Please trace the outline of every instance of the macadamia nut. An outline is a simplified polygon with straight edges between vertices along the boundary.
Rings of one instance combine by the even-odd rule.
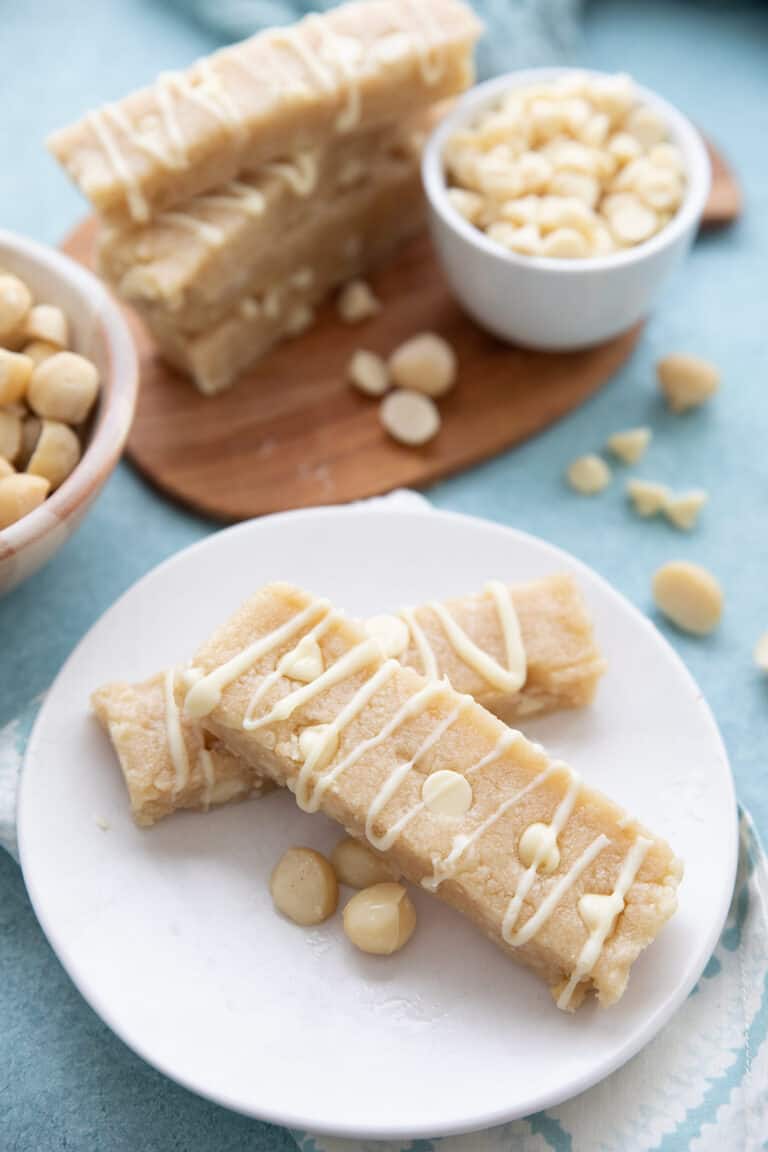
[[[653,593],[656,604],[660,611],[681,630],[697,635],[710,634],[719,625],[723,607],[723,595],[719,583],[707,569],[693,563],[678,561],[669,563],[658,569],[653,578]]]
[[[338,887],[336,875],[330,863],[324,856],[312,849],[294,846],[286,851],[272,872],[270,889],[275,906],[284,915],[295,923],[305,926],[316,925],[328,919],[335,912],[338,901]]]
[[[19,277],[8,274],[0,274],[0,346],[15,348],[22,339],[26,320],[32,305],[32,297],[26,285]]]
[[[7,408],[0,410],[0,455],[15,463],[21,448],[22,438],[22,419],[16,411]]]
[[[43,503],[50,487],[46,479],[24,473],[15,473],[0,479],[0,530],[7,528],[25,516]]]
[[[378,955],[390,955],[399,950],[407,943],[413,933],[416,923],[415,909],[404,887],[396,883],[386,881],[360,891],[346,905],[343,915],[344,931],[352,943],[363,952]]]
[[[388,366],[391,379],[397,386],[437,398],[448,392],[454,385],[457,373],[457,360],[453,347],[442,337],[430,331],[412,337],[397,347],[390,357]]]
[[[97,369],[89,360],[77,354],[69,352],[60,352],[38,364],[34,369],[28,388],[28,398],[30,406],[39,416],[75,425],[80,424],[88,415],[97,397],[99,385]]]
[[[81,452],[79,439],[73,430],[62,422],[44,420],[39,436],[26,469],[29,474],[41,476],[49,481],[51,490],[55,490],[71,473],[79,461]]]
[[[388,863],[364,844],[354,838],[348,837],[338,842],[331,855],[331,861],[339,882],[358,889],[364,889],[380,883],[390,882],[396,879],[396,875]]]
[[[68,325],[66,317],[61,309],[52,305],[40,304],[32,307],[26,319],[24,335],[26,341],[41,341],[61,349],[66,349],[68,345]]]
[[[14,404],[24,399],[29,381],[34,367],[34,361],[28,356],[0,348],[0,405]]]

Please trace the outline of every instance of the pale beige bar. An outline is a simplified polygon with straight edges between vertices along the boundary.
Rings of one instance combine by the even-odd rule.
[[[586,706],[593,698],[605,664],[597,646],[588,612],[576,582],[565,573],[508,588],[517,615],[527,663],[525,683],[519,691],[503,695],[450,645],[433,609],[424,604],[413,613],[435,659],[435,677],[447,676],[458,692],[473,694],[478,701],[511,721],[538,713]],[[110,735],[125,778],[134,819],[145,827],[182,808],[201,809],[247,796],[259,789],[260,774],[238,757],[222,756],[220,743],[213,764],[213,779],[206,778],[200,758],[203,738],[198,725],[181,715],[180,720],[189,772],[180,780],[169,749],[167,672],[139,684],[110,684],[92,695],[94,711]],[[497,607],[487,590],[443,602],[471,642],[503,666],[505,661],[504,638]],[[423,669],[423,658],[409,628],[407,642],[397,658],[407,666]],[[175,708],[180,711],[185,691],[182,672],[173,674]]]
[[[243,296],[234,310],[203,331],[186,331],[186,318],[160,307],[153,308],[140,304],[135,308],[147,325],[165,359],[191,378],[198,390],[210,396],[232,385],[245,370],[256,363],[278,341],[300,335],[314,323],[315,309],[333,288],[389,259],[400,244],[418,234],[424,225],[424,201],[417,167],[414,163],[387,184],[374,185],[358,198],[355,209],[336,219],[335,233],[329,232],[316,252],[308,254],[286,281],[274,284],[267,292]]]
[[[297,688],[275,665],[330,608],[292,585],[276,584],[262,589],[202,646],[195,658],[197,680],[186,699],[186,709],[236,755],[295,793],[302,808],[320,811],[378,849],[414,884],[422,884],[469,918],[514,959],[531,967],[549,984],[561,1008],[575,1008],[591,989],[605,1006],[621,998],[634,961],[673,914],[682,867],[666,843],[632,820],[625,812],[480,706],[445,683],[431,684],[411,669],[384,658],[360,627],[336,614],[320,640],[323,673]],[[470,807],[454,820],[432,812],[421,796],[426,776],[441,769],[464,775],[470,785]],[[555,851],[533,856],[521,843],[536,827],[555,832]]]
[[[344,201],[383,172],[418,158],[423,139],[437,117],[428,113],[411,119],[407,127],[378,129],[359,137],[335,139],[328,148],[312,150],[265,166],[256,174],[242,174],[238,179],[157,216],[147,224],[103,228],[98,241],[99,270],[125,300],[192,316],[219,308],[225,313],[237,298],[249,291],[264,289],[286,276],[306,249],[308,232],[316,236],[339,200]]]
[[[410,116],[417,110],[463,91],[473,80],[472,51],[481,29],[474,12],[458,0],[364,0],[339,6],[320,16],[314,14],[288,28],[269,30],[197,62],[185,72],[163,75],[151,86],[95,112],[49,138],[50,150],[101,215],[140,221],[224,183],[268,161],[325,143],[331,135],[360,132]]]
[[[146,317],[154,318],[186,334],[204,333],[227,319],[243,299],[263,299],[282,286],[297,287],[305,300],[315,300],[346,275],[348,262],[355,271],[379,250],[389,251],[388,235],[396,240],[410,232],[407,226],[409,210],[422,217],[419,175],[420,144],[407,139],[397,151],[368,158],[362,179],[328,197],[315,194],[303,203],[303,210],[292,226],[275,221],[255,220],[253,234],[247,225],[219,235],[208,235],[208,229],[218,226],[206,222],[201,233],[197,219],[190,234],[191,214],[171,213],[176,224],[175,258],[179,266],[186,264],[188,251],[208,247],[215,261],[191,280],[186,279],[172,296],[155,293],[155,269],[138,266],[116,281],[104,261],[101,267],[117,291]]]

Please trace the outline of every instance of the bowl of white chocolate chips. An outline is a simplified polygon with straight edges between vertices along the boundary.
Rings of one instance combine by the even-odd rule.
[[[45,563],[74,530],[119,459],[132,421],[138,382],[138,367],[133,342],[120,312],[96,278],[59,252],[0,230],[0,593],[7,591]]]
[[[626,76],[567,69],[538,69],[509,74],[481,85],[460,99],[430,139],[424,154],[423,172],[434,242],[451,286],[469,313],[483,326],[506,341],[543,349],[566,350],[587,347],[618,336],[645,317],[665,276],[686,253],[696,233],[709,192],[710,168],[705,145],[693,125],[675,108]]]

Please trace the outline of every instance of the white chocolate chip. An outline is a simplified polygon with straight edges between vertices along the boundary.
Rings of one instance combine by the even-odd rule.
[[[343,286],[338,299],[338,314],[345,323],[352,324],[360,323],[378,314],[381,310],[381,303],[375,295],[368,283],[362,280],[354,280]]]
[[[568,483],[573,489],[581,494],[590,495],[598,493],[606,488],[610,483],[612,478],[610,468],[601,457],[591,454],[577,458],[569,465],[566,475]]]
[[[445,339],[432,332],[425,332],[411,338],[400,345],[390,356],[388,366],[391,379],[398,387],[422,393],[433,398],[442,396],[454,386],[457,373],[457,362],[454,350]]]
[[[422,786],[422,798],[427,809],[435,815],[458,819],[466,814],[472,803],[472,788],[466,777],[456,771],[445,769],[434,772],[426,777]]]
[[[695,527],[700,513],[708,500],[708,494],[702,490],[692,490],[676,495],[670,495],[664,506],[663,511],[668,520],[681,530],[690,531]]]
[[[635,196],[627,196],[623,202],[612,207],[607,216],[609,228],[618,242],[624,245],[635,245],[649,238],[658,230],[659,222],[656,213]]]
[[[641,145],[637,139],[626,132],[620,132],[611,137],[608,144],[608,151],[620,165],[628,164],[639,157],[642,153]]]
[[[538,228],[534,225],[513,226],[503,221],[499,221],[491,225],[487,231],[488,237],[508,250],[523,255],[537,255],[541,248],[541,240]]]
[[[528,256],[544,254],[553,258],[572,259],[577,255],[602,256],[646,241],[664,227],[683,200],[686,180],[685,163],[681,151],[669,140],[667,124],[655,109],[643,103],[628,76],[610,76],[571,83],[570,75],[506,92],[492,107],[480,111],[469,126],[453,133],[445,144],[443,158],[447,176],[449,200],[463,217],[508,251]],[[551,197],[580,202],[595,217],[588,228],[557,220],[546,226],[536,207]],[[581,254],[582,242],[569,237],[546,240],[547,231],[573,226],[587,238],[587,251]]]
[[[42,504],[48,493],[50,485],[46,479],[24,473],[14,473],[0,480],[0,530],[5,529],[22,518]]]
[[[638,515],[645,518],[654,516],[665,510],[670,494],[668,488],[661,484],[640,479],[632,479],[627,482],[626,490]]]
[[[768,631],[760,636],[754,650],[753,657],[755,665],[763,672],[768,672]]]
[[[295,338],[302,334],[309,329],[314,322],[315,316],[313,309],[307,304],[302,303],[295,306],[286,318],[285,329],[285,335],[291,338]]]
[[[311,636],[304,636],[296,646],[282,657],[278,666],[280,672],[283,676],[306,683],[310,683],[322,674],[325,666],[322,651],[316,639]],[[306,733],[313,729],[305,729]]]
[[[350,381],[356,388],[368,396],[378,397],[383,395],[389,387],[390,382],[388,369],[385,361],[375,353],[360,348],[354,354],[348,366],[347,374]]]
[[[652,108],[645,106],[638,106],[630,113],[625,122],[625,130],[639,141],[642,147],[647,150],[653,146],[662,142],[666,136],[666,127],[664,121]]]
[[[306,727],[301,731],[298,741],[299,749],[302,759],[305,761],[311,757],[318,757],[315,761],[315,768],[319,771],[328,765],[338,751],[339,741],[338,733],[332,724],[319,724]]]
[[[606,443],[607,450],[613,455],[627,464],[636,464],[645,454],[651,441],[652,433],[650,427],[642,426],[615,433],[609,437]]]
[[[439,412],[433,400],[429,397],[421,393],[408,390],[395,390],[385,397],[380,406],[380,419],[386,431],[397,441],[408,446],[420,446],[437,436],[441,424]]]
[[[679,413],[701,405],[717,392],[720,382],[720,373],[714,364],[702,358],[687,354],[671,354],[658,361],[656,366],[659,385],[667,403],[674,412]]]
[[[368,618],[365,622],[364,627],[366,634],[377,642],[385,658],[397,658],[407,651],[410,644],[410,632],[406,623],[402,618],[388,614],[383,614]]]
[[[653,165],[660,168],[668,168],[677,173],[680,177],[684,176],[685,170],[685,164],[683,156],[679,149],[675,145],[668,143],[660,143],[651,148],[648,154],[648,158]]]
[[[554,829],[550,825],[538,822],[530,825],[526,828],[520,838],[518,849],[521,862],[526,869],[532,867],[535,861],[539,860],[537,871],[545,875],[551,874],[558,867],[560,860],[560,854]]]
[[[59,308],[51,305],[41,304],[32,307],[27,317],[25,324],[24,336],[26,341],[40,341],[55,346],[60,350],[68,347],[68,325],[66,316]]]
[[[556,229],[547,235],[541,244],[541,252],[542,256],[574,259],[586,257],[589,252],[589,245],[583,234],[575,229],[564,227]]]
[[[713,631],[720,622],[723,606],[723,595],[719,584],[713,575],[703,567],[689,562],[678,561],[669,563],[658,569],[653,578],[653,594],[658,609],[681,630],[698,635],[706,635]]]
[[[484,199],[476,193],[462,188],[450,188],[448,192],[448,198],[456,211],[472,224],[479,225],[484,213]]]
[[[402,948],[412,936],[416,923],[415,909],[406,891],[400,884],[387,882],[374,885],[356,894],[345,907],[343,915],[344,931],[352,943],[362,951],[376,955],[390,955]]]

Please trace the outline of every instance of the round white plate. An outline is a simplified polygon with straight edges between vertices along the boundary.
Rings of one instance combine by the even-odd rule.
[[[184,551],[141,580],[102,617],[73,653],[47,696],[29,744],[20,795],[19,838],[24,876],[38,917],[59,958],[88,1002],[130,1047],[178,1082],[233,1109],[289,1126],[368,1138],[425,1136],[481,1128],[541,1109],[584,1090],[627,1060],[661,1028],[698,979],[721,930],[733,885],[736,856],[736,806],[726,754],[709,709],[682,663],[650,622],[593,573],[565,553],[522,533],[461,516],[372,506],[285,514],[236,526]],[[274,913],[268,889],[269,873],[283,849],[298,842],[329,850],[340,834],[324,817],[302,814],[287,793],[209,813],[178,815],[145,832],[130,821],[125,790],[108,742],[88,712],[88,692],[110,679],[139,679],[192,654],[197,644],[259,585],[273,579],[293,580],[358,615],[477,589],[489,576],[521,581],[563,569],[573,571],[585,593],[610,667],[593,709],[530,723],[530,732],[672,843],[687,865],[678,914],[636,966],[625,998],[608,1012],[588,1006],[571,1017],[556,1010],[546,989],[448,908],[417,891],[418,929],[405,951],[387,960],[353,951],[341,931],[340,914],[316,930],[298,929]]]

